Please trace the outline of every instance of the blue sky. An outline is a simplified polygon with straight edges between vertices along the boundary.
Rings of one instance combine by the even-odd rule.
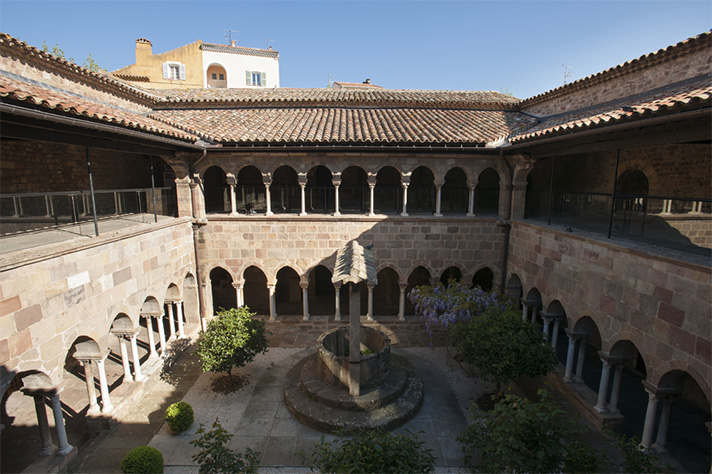
[[[0,30],[35,46],[58,44],[67,54],[81,64],[89,53],[102,67],[112,70],[134,63],[135,38],[144,37],[152,41],[154,53],[166,51],[198,40],[226,44],[225,29],[237,30],[232,37],[242,46],[264,48],[268,38],[279,53],[281,87],[326,87],[329,75],[337,81],[360,82],[368,77],[375,84],[394,89],[506,90],[523,99],[562,85],[564,78],[563,63],[571,66],[571,80],[579,79],[712,29],[712,3],[708,0],[646,1],[642,0],[552,1],[314,1],[190,1],[186,0],[144,1],[70,1],[0,0]]]

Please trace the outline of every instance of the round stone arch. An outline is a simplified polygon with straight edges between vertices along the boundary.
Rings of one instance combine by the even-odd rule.
[[[420,267],[424,268],[429,274],[430,280],[430,285],[435,275],[439,275],[432,265],[425,263],[419,262],[413,264],[408,270],[408,271],[404,273],[405,275],[403,282],[407,282],[415,270]],[[400,271],[398,275],[402,274]]]
[[[653,371],[653,367],[650,364],[648,355],[640,351],[640,345],[635,343],[631,334],[627,334],[621,333],[619,338],[614,342],[606,352],[611,356],[616,357],[622,357],[628,359],[633,359],[633,363],[628,363],[629,366],[635,367],[638,357],[641,361],[645,371],[645,377],[648,381]]]
[[[232,170],[226,168],[224,162],[218,162],[214,155],[207,155],[205,161],[200,163],[197,167],[193,169],[193,176],[196,176],[202,180],[206,179],[205,178],[205,174],[210,168],[215,167],[219,168],[227,177],[228,172],[231,172]]]
[[[164,301],[173,301],[182,300],[182,293],[179,285],[175,284],[176,283],[171,282],[168,286],[165,293]]]
[[[0,383],[0,392],[4,398],[5,393],[15,379],[19,378],[25,388],[50,391],[56,388],[60,381],[48,374],[43,368],[29,367],[23,369],[21,366],[26,364],[21,364],[16,370],[10,371],[5,375]],[[33,365],[29,363],[26,365],[30,366]]]
[[[141,306],[140,311],[141,314],[163,314],[163,306],[155,296],[149,295],[144,300]],[[125,312],[124,310],[119,312]]]
[[[459,274],[459,278],[456,279],[461,283],[465,280],[465,271],[463,267],[458,262],[450,261],[445,261],[436,277],[440,283],[443,283],[443,278],[446,272],[452,272],[453,268]],[[454,275],[447,275],[450,276],[456,276]]]
[[[496,265],[491,266],[485,263],[481,263],[475,267],[474,271],[471,272],[472,277],[467,281],[474,286],[474,280],[477,276],[478,273],[486,269],[492,273],[492,290],[498,290],[500,285],[498,282],[500,281],[500,272]]]
[[[600,324],[596,321],[594,317],[587,313],[580,315],[574,320],[573,316],[569,316],[569,327],[576,333],[588,333],[592,335],[587,338],[587,343],[600,350],[602,347],[602,337],[600,329]]]
[[[277,275],[283,268],[288,268],[295,272],[301,281],[306,276],[308,279],[308,273],[304,273],[300,266],[297,265],[293,262],[288,262],[281,265],[277,268],[273,268],[268,276],[268,281],[272,281],[277,282]],[[329,270],[333,273],[333,269]]]
[[[389,262],[380,262],[376,267],[376,273],[388,268],[394,271],[398,277],[399,283],[404,282],[406,278],[403,274],[401,270],[393,263]]]
[[[648,180],[648,194],[654,195],[657,194],[660,189],[660,179],[654,168],[650,163],[638,158],[626,158],[625,156],[621,156],[618,172],[616,179],[617,183],[625,174],[636,171],[642,172]]]
[[[506,294],[515,300],[516,304],[521,308],[521,300],[524,294],[522,282],[520,278],[517,273],[511,273],[507,281],[505,291]]]
[[[667,361],[652,369],[652,373],[649,373],[648,380],[651,384],[659,388],[662,388],[670,385],[668,379],[671,373],[676,372],[684,372],[693,379],[707,396],[711,411],[712,409],[712,396],[708,395],[712,393],[712,386],[709,381],[692,366],[686,362],[678,359],[678,360]]]

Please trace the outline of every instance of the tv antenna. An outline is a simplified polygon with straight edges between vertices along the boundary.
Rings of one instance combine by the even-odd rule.
[[[272,49],[272,47],[271,43],[275,41],[276,40],[270,39],[264,39],[265,43],[266,42],[268,49]]]
[[[561,64],[564,69],[564,80],[563,84],[566,85],[571,77],[572,75],[571,70],[574,69],[572,66],[565,64]]]
[[[240,32],[237,30],[227,29],[223,29],[224,33],[224,38],[228,41],[231,46],[233,42],[232,36],[232,33],[236,33]]]
[[[337,76],[338,75],[332,74],[322,74],[322,76],[326,76],[328,80],[327,88],[332,88],[332,87],[334,80]]]

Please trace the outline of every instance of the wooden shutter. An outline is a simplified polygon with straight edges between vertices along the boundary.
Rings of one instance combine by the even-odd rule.
[[[179,79],[182,80],[186,80],[186,76],[185,65],[181,64],[179,68]]]
[[[251,73],[252,75],[251,71],[246,71],[246,85],[252,85],[252,80]]]
[[[261,85],[264,87],[268,86],[267,85],[267,79],[266,72],[262,72],[260,73],[261,77]]]
[[[166,63],[162,63],[162,71],[163,79],[170,79],[170,69],[168,64]]]

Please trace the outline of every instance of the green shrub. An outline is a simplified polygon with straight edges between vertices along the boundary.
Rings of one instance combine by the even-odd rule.
[[[625,473],[671,473],[675,471],[671,466],[666,464],[657,456],[651,453],[645,451],[637,437],[628,437],[608,431],[607,434],[612,441],[620,450],[624,458],[623,468]]]
[[[420,440],[418,435],[410,432],[394,434],[378,430],[353,433],[348,437],[336,439],[332,442],[326,442],[323,437],[315,446],[315,450],[310,456],[300,453],[304,464],[309,467],[311,471],[317,470],[321,472],[337,474],[346,473],[426,473],[433,472],[435,459],[430,450],[424,447],[424,442]]]
[[[594,473],[598,471],[599,465],[599,458],[600,454],[593,448],[589,445],[580,441],[574,441],[567,446],[563,462],[563,472],[569,474],[575,474]]]
[[[165,414],[165,420],[169,426],[170,430],[174,433],[179,433],[184,431],[192,425],[194,421],[194,413],[191,405],[183,401],[175,402],[167,408]]]
[[[548,472],[559,472],[564,456],[564,443],[571,438],[574,424],[568,419],[568,415],[558,407],[546,390],[539,390],[540,401],[536,402],[510,394],[504,397],[491,412],[474,411],[480,417],[466,429],[457,439],[462,445],[465,463],[469,466],[477,453],[481,453],[482,461],[477,467],[482,472],[536,473]]]
[[[162,453],[155,448],[146,446],[140,446],[129,451],[122,461],[120,466],[123,474],[162,474],[164,471],[164,463]]]
[[[247,448],[244,455],[240,453],[235,453],[230,449],[225,447],[226,443],[230,441],[233,435],[226,431],[216,419],[210,431],[206,431],[202,423],[196,432],[200,436],[189,444],[201,449],[199,453],[192,456],[193,461],[200,465],[199,474],[229,474],[233,473],[256,474],[259,466],[259,453]]]

